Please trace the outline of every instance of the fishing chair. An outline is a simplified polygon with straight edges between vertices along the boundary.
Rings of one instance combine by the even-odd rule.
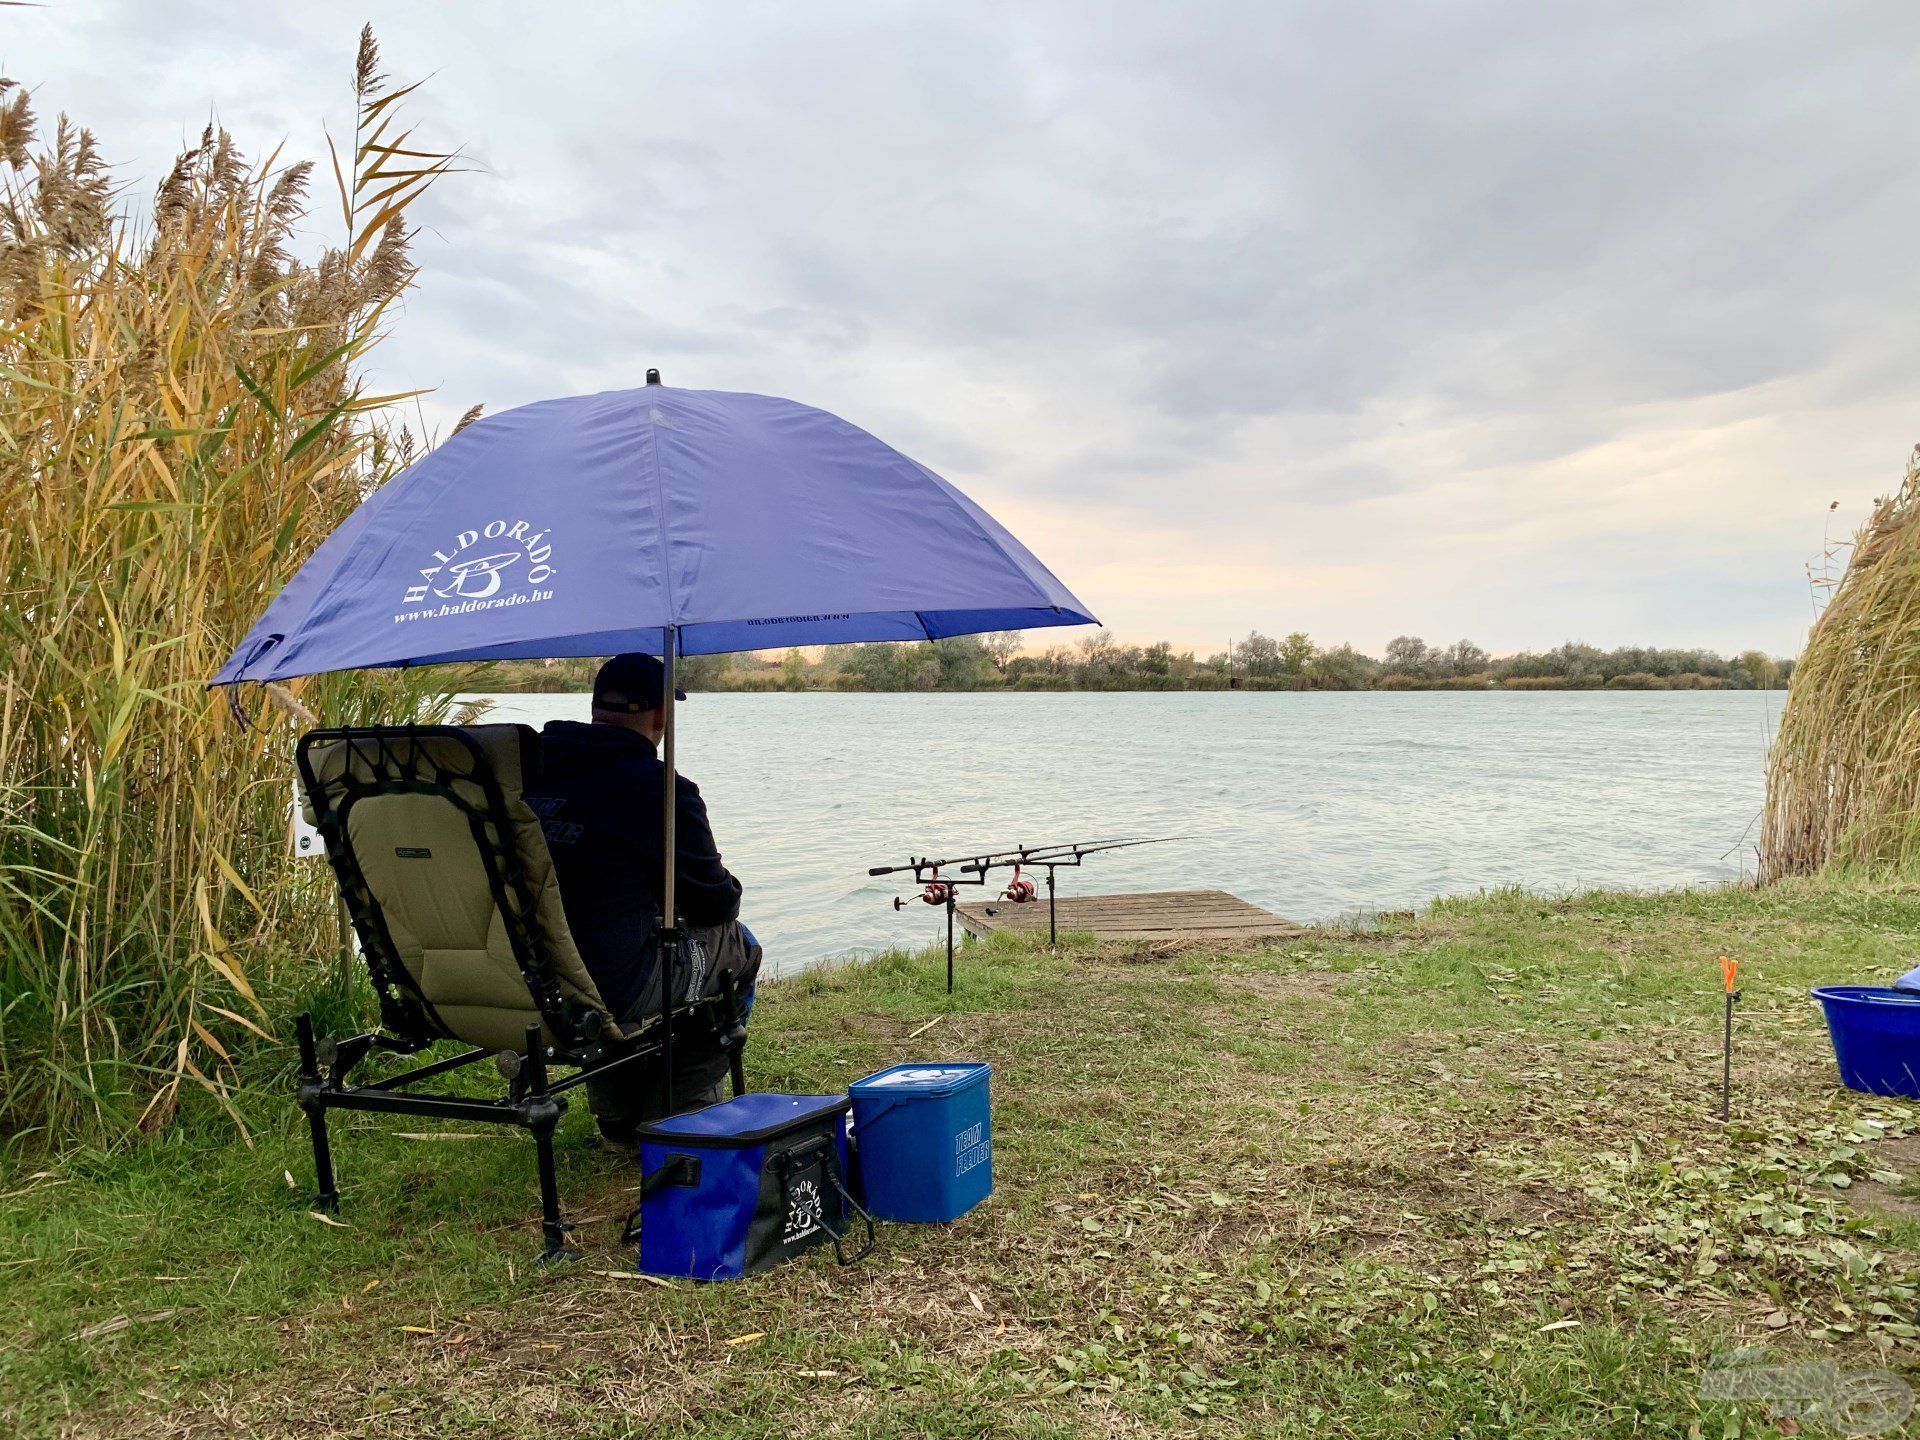
[[[568,1089],[657,1059],[670,1113],[674,1044],[716,1043],[728,1053],[734,1094],[743,1093],[744,1015],[730,982],[719,996],[688,999],[690,960],[681,946],[658,1014],[623,1025],[609,1012],[571,937],[541,824],[523,797],[538,772],[538,735],[527,726],[497,724],[466,727],[423,725],[316,730],[301,738],[296,751],[305,808],[322,837],[380,1005],[381,1027],[347,1039],[316,1039],[310,1014],[296,1017],[300,1059],[297,1100],[309,1119],[317,1179],[316,1207],[336,1211],[339,1203],[327,1130],[328,1110],[357,1110],[463,1122],[517,1125],[533,1133],[538,1158],[544,1260],[572,1256],[560,1210],[552,1142]],[[507,1096],[491,1099],[418,1091],[415,1085],[490,1057],[509,1084]],[[350,1073],[372,1051],[415,1054],[443,1040],[463,1041],[466,1050],[387,1078],[351,1084]],[[557,1066],[575,1070],[556,1080]]]

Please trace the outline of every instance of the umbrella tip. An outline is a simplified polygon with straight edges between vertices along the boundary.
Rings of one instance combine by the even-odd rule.
[[[660,371],[656,368],[650,368],[646,371],[645,378],[645,383],[650,386],[662,384]]]

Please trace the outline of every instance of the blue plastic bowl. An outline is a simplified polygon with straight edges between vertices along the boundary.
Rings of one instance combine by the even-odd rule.
[[[1920,994],[1870,986],[1821,986],[1810,991],[1823,1007],[1842,1083],[1852,1089],[1880,1095],[1920,1099]]]

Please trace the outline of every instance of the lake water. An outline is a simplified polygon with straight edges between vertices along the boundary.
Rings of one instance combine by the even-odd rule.
[[[1289,918],[1305,921],[1421,905],[1438,896],[1514,884],[1550,891],[1589,886],[1652,888],[1718,882],[1752,873],[1766,754],[1783,696],[1777,692],[1443,693],[696,695],[680,709],[680,765],[705,794],[722,853],[747,890],[744,912],[778,971],[894,945],[931,944],[942,935],[942,911],[917,904],[896,913],[888,900],[906,889],[866,877],[868,866],[933,855],[1096,837],[1182,835],[1181,842],[1091,857],[1080,871],[1061,871],[1062,893],[1220,887]],[[490,696],[493,719],[588,718],[584,695]]]

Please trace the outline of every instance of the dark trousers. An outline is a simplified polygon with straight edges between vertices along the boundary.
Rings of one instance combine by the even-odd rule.
[[[630,1142],[636,1126],[664,1116],[660,1066],[658,1061],[626,1067],[611,1076],[586,1082],[589,1106],[604,1136],[622,1143]],[[687,930],[693,954],[693,982],[704,997],[722,992],[722,977],[730,977],[736,991],[749,1003],[764,952],[748,929],[736,921],[720,926]],[[674,1114],[699,1108],[722,1100],[729,1069],[729,1055],[716,1044],[676,1031],[674,1078]],[[626,1019],[645,1022],[657,1012],[658,986],[650,986],[656,998],[642,1001]]]

